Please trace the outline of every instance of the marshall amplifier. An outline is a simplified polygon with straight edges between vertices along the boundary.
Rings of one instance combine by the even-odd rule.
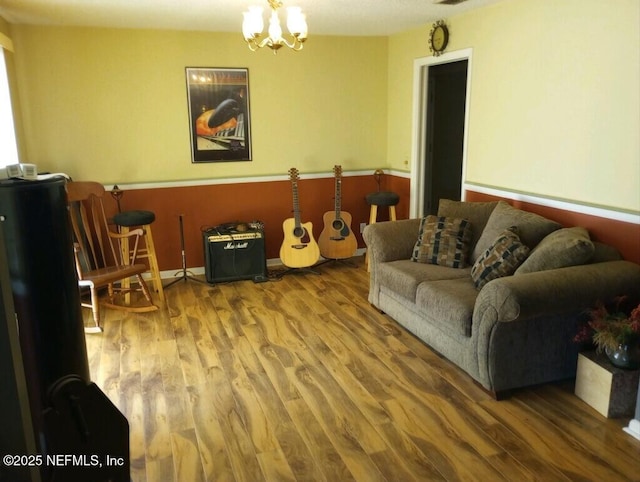
[[[204,240],[205,264],[205,273],[207,282],[212,283],[251,279],[255,282],[267,281],[266,255],[263,229],[257,224],[250,224],[241,224],[237,226],[223,225],[203,232]]]

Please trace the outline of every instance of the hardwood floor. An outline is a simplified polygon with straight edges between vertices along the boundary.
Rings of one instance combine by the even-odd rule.
[[[92,378],[129,419],[130,427],[132,481],[346,481],[503,480],[586,481],[640,480],[640,442],[622,431],[629,419],[607,420],[573,394],[572,381],[517,391],[509,400],[495,401],[462,372],[367,303],[368,275],[359,257],[355,268],[339,263],[320,266],[321,275],[294,273],[275,281],[258,284],[246,280],[216,286],[181,281],[166,291],[169,309],[140,315],[104,310],[102,335],[86,335]]]

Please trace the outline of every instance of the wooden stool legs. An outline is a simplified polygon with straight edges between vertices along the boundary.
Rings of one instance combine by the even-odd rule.
[[[374,204],[372,204],[370,209],[370,213],[369,224],[373,224],[377,222],[377,218],[378,206]],[[389,206],[389,221],[396,221],[396,210],[395,205],[391,205],[393,206]],[[369,262],[368,249],[365,253],[365,262],[367,267],[367,271],[370,271],[369,266]]]
[[[377,219],[377,215],[378,207],[377,205],[371,205],[370,213],[369,224],[373,224],[376,223]],[[389,206],[389,220],[391,221],[395,221],[396,219],[396,210],[395,206]]]
[[[376,223],[377,217],[377,212],[378,206],[376,205],[371,205],[370,209],[370,213],[369,224],[373,224]]]
[[[152,233],[150,225],[143,225],[142,228],[144,232],[145,247],[138,250],[138,259],[143,258],[147,258],[149,262],[149,266],[154,288],[158,295],[161,302],[164,303],[165,301],[163,286],[158,265]],[[126,237],[122,245],[122,256],[125,262],[129,263],[131,254]],[[123,235],[129,232],[129,227],[125,226],[120,226],[120,230]],[[123,282],[123,287],[128,287],[129,283],[129,279]]]
[[[150,268],[154,287],[162,303],[164,303],[165,299],[162,282],[156,255],[155,247],[150,225],[143,226],[145,233],[146,250],[143,251],[143,257],[147,257],[149,260]]]

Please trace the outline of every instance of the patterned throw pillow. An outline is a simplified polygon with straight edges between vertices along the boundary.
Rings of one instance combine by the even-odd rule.
[[[476,260],[471,270],[471,275],[477,289],[480,290],[485,284],[494,279],[501,277],[512,275],[518,267],[527,257],[529,253],[529,248],[522,243],[517,233],[517,227],[513,226],[498,235],[491,244],[489,248]]]
[[[470,222],[464,219],[450,218],[432,215],[428,215],[422,219],[418,238],[413,251],[412,260],[416,262],[440,265],[455,268],[463,268],[467,266],[468,254],[473,233]]]

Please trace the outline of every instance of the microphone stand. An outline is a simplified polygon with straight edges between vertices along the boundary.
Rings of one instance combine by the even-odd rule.
[[[182,273],[182,276],[172,281],[163,287],[166,289],[180,281],[185,281],[190,280],[205,284],[209,284],[205,281],[194,277],[191,271],[187,270],[186,263],[186,257],[184,235],[183,220],[183,216],[181,213],[179,216],[179,221],[180,237],[181,247],[182,269],[174,274],[174,277],[181,273]]]

